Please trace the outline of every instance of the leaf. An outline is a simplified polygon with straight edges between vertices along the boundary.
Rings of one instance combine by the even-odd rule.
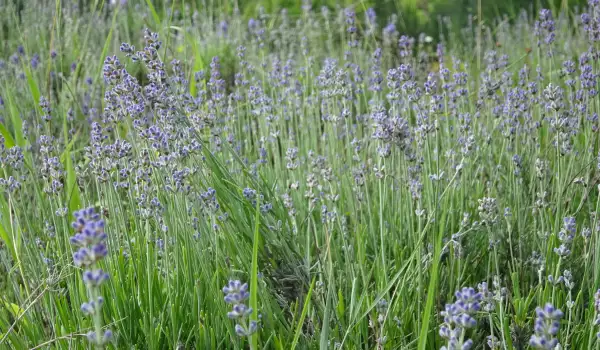
[[[73,164],[70,151],[68,154],[65,158],[65,162],[64,165],[67,173],[66,182],[66,187],[67,195],[69,199],[69,209],[71,213],[75,212],[77,210],[81,207],[81,203],[79,187],[77,185],[75,170]]]
[[[251,317],[251,321],[258,321],[258,295],[257,291],[258,287],[258,253],[260,233],[259,234],[260,214],[260,202],[258,199],[256,205],[255,223],[253,243],[253,250],[251,271],[250,288],[250,305],[253,310]],[[258,345],[258,334],[256,333],[251,336],[250,343],[251,349],[257,349]]]
[[[12,136],[6,127],[3,123],[0,123],[0,132],[4,138],[5,140],[5,147],[8,148],[15,146],[15,142]]]
[[[27,66],[26,66],[24,62],[24,67],[23,67],[26,77],[35,106],[36,106],[36,110],[41,111],[40,107],[39,106],[40,96],[40,92],[37,84],[31,72],[31,69]]]
[[[0,238],[5,241],[6,244],[9,248],[12,256],[15,261],[19,262],[20,260],[19,254],[20,248],[20,234],[16,238],[11,234],[12,226],[10,220],[10,211],[9,206],[6,200],[3,196],[0,196],[0,208],[1,212],[0,223]]]
[[[12,315],[15,319],[17,319],[22,316],[25,312],[25,310],[18,305],[13,303],[7,302],[9,301],[4,301],[5,307]]]
[[[11,237],[8,234],[4,228],[4,227],[0,222],[0,238],[4,241],[6,245],[9,249],[14,260],[15,258],[16,260],[16,253],[13,246]]]
[[[67,198],[69,198],[69,203],[68,207],[70,212],[73,213],[81,207],[81,203],[79,187],[77,185],[77,180],[72,158],[72,154],[71,150],[78,134],[75,134],[71,141],[68,144],[65,150],[61,156],[61,161],[62,161],[67,174],[66,179],[66,187],[65,189]],[[63,118],[63,136],[66,141],[69,136],[67,118]]]
[[[427,350],[427,341],[429,330],[430,317],[432,312],[435,296],[438,294],[436,293],[438,278],[438,273],[440,261],[440,255],[442,247],[442,240],[443,234],[438,234],[437,242],[435,246],[433,264],[430,277],[429,285],[427,289],[427,299],[425,309],[422,316],[422,323],[419,336],[418,347],[419,350]],[[440,232],[443,232],[444,225],[440,223]]]
[[[30,326],[28,321],[24,316],[26,312],[26,310],[14,303],[4,300],[3,299],[4,306],[11,314],[15,321],[13,322],[20,322],[24,327],[28,327]]]
[[[339,318],[342,319],[342,318],[345,313],[345,303],[343,295],[342,290],[338,290],[338,303],[336,307],[336,310]]]
[[[159,16],[156,10],[153,5],[151,0],[146,0],[146,2],[150,11],[154,21],[158,28],[160,28],[161,24],[161,21]]]
[[[194,51],[194,63],[193,70],[192,74],[199,71],[204,69],[204,63],[203,58],[197,43],[195,39],[188,34],[186,34],[186,38],[188,42]],[[195,76],[190,77],[190,93],[192,96],[196,96],[197,89]]]
[[[315,285],[316,279],[314,276],[312,281],[305,300],[301,315],[298,321],[290,350],[294,350],[298,343],[299,338],[302,331],[302,327],[304,323],[304,320],[307,314],[309,305],[311,300],[312,293]]]
[[[11,91],[7,91],[6,94],[9,109],[15,138],[15,144],[24,149],[25,143],[25,139],[22,132],[22,120],[19,114],[19,112],[14,102],[14,98],[10,92]]]
[[[325,308],[325,313],[323,318],[323,322],[320,337],[320,344],[319,349],[328,349],[329,337],[329,327],[331,310],[332,288],[328,288],[326,303]]]

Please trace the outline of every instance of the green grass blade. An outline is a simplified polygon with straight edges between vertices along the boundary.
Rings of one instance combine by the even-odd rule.
[[[2,239],[7,247],[8,247],[13,258],[16,259],[16,252],[12,243],[12,241],[11,237],[5,229],[3,224],[1,222],[0,224],[0,239]]]
[[[194,51],[194,62],[193,71],[191,75],[190,82],[190,93],[192,96],[196,96],[197,90],[196,80],[194,76],[195,72],[197,72],[204,69],[204,63],[203,58],[197,43],[190,35],[186,34],[186,37],[191,45]]]
[[[81,202],[79,188],[77,184],[76,175],[73,163],[72,154],[71,150],[77,137],[76,133],[68,144],[61,158],[62,158],[66,172],[66,194],[69,199],[69,211],[72,213],[81,208]],[[69,128],[66,117],[63,117],[63,136],[66,141],[69,137]]]
[[[321,329],[320,340],[319,348],[324,350],[329,348],[329,339],[330,324],[329,326],[330,321],[332,304],[332,293],[333,287],[328,288],[325,310],[322,327]]]
[[[296,346],[297,346],[300,335],[302,333],[302,329],[306,315],[307,315],[310,303],[313,290],[316,282],[316,278],[313,278],[309,290],[305,299],[305,302],[302,311],[301,315],[298,321],[295,332],[290,350],[295,350]]]
[[[4,138],[5,139],[4,143],[6,148],[10,148],[14,146],[15,146],[15,142],[12,136],[9,131],[3,123],[0,123],[0,132]]]
[[[64,164],[67,174],[66,181],[66,185],[67,195],[69,199],[69,209],[71,213],[72,213],[81,208],[81,202],[79,188],[77,184],[75,171],[70,151],[67,155],[65,158],[65,162]]]
[[[23,148],[25,145],[25,139],[22,130],[22,120],[18,110],[14,101],[14,97],[10,91],[6,91],[7,102],[10,113],[13,129],[15,140],[13,143]]]
[[[256,207],[253,246],[250,285],[250,305],[253,310],[251,317],[251,321],[258,321],[258,254],[260,234],[259,230],[260,224],[260,201],[257,200]],[[258,334],[256,333],[250,337],[250,345],[251,349],[258,349]]]
[[[157,26],[157,30],[161,25],[161,21],[159,16],[154,6],[153,5],[151,0],[146,0],[146,2],[150,11],[154,21]]]
[[[440,257],[442,246],[442,240],[443,234],[439,233],[437,238],[434,253],[433,265],[431,271],[429,285],[427,291],[427,299],[425,308],[422,317],[423,323],[422,323],[418,341],[418,350],[426,350],[429,331],[430,318],[431,316],[434,304],[434,300],[436,296],[436,292],[438,280],[438,273],[440,261]],[[443,232],[443,222],[440,225],[440,232]]]
[[[40,91],[38,86],[33,76],[30,68],[26,66],[23,67],[25,73],[28,84],[34,103],[36,110],[40,111],[39,103],[40,99]]]
[[[11,209],[7,200],[4,196],[0,196],[0,209],[1,213],[0,232],[0,237],[5,241],[6,245],[9,249],[15,261],[20,262],[20,233],[18,229],[16,229],[16,235],[13,235],[14,230],[13,225],[11,221]]]

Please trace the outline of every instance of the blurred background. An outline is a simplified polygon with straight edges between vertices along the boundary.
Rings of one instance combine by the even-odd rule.
[[[305,6],[311,6],[314,11],[325,7],[333,11],[339,8],[352,7],[359,17],[370,8],[374,9],[378,16],[377,20],[380,27],[384,27],[391,22],[395,24],[398,31],[402,34],[416,36],[421,33],[425,33],[435,38],[439,37],[440,32],[448,32],[448,22],[452,23],[450,27],[458,30],[472,24],[481,24],[477,16],[481,16],[481,23],[490,27],[496,27],[500,22],[515,20],[524,9],[533,18],[540,8],[550,8],[555,14],[562,10],[571,16],[579,14],[580,9],[587,5],[587,0],[501,0],[358,0],[314,0],[310,1],[296,0],[252,0],[234,1],[220,0],[214,1],[208,0],[185,0],[191,5],[197,7],[208,7],[214,9],[215,13],[231,13],[237,7],[246,18],[259,17],[261,12],[270,13],[276,13],[285,9],[291,18],[301,15]],[[170,1],[153,0],[154,5],[164,11],[169,8]]]
[[[268,13],[276,13],[284,9],[291,18],[301,15],[305,6],[310,6],[314,11],[325,7],[330,10],[341,8],[352,7],[359,17],[371,8],[379,15],[377,19],[381,28],[392,22],[401,34],[416,36],[421,33],[425,33],[437,39],[441,32],[448,33],[449,27],[458,30],[472,24],[483,24],[490,27],[494,27],[502,22],[509,22],[519,16],[522,10],[526,10],[529,15],[533,17],[541,8],[549,8],[556,14],[561,10],[570,15],[577,15],[582,7],[587,5],[587,0],[425,0],[263,0],[181,0],[195,9],[205,8],[215,12],[215,17],[226,14],[230,14],[237,8],[246,19],[260,16],[261,12]],[[88,9],[92,6],[98,6],[104,3],[126,2],[143,4],[147,2],[151,2],[159,13],[167,13],[172,4],[172,0],[72,0],[79,3],[80,10]],[[28,6],[29,0],[9,0],[21,8]],[[54,0],[38,0],[54,2]]]

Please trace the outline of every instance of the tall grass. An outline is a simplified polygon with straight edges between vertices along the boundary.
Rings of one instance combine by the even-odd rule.
[[[430,349],[472,342],[476,348],[524,349],[546,335],[573,349],[597,348],[600,241],[598,237],[598,42],[590,40],[600,20],[599,8],[590,8],[588,25],[577,12],[521,13],[511,22],[473,23],[435,44],[426,34],[412,39],[367,17],[367,9],[328,11],[306,8],[298,16],[264,12],[249,21],[236,12],[218,14],[177,1],[158,7],[131,1],[121,4],[99,1],[84,6],[58,1],[27,6],[20,13],[12,3],[1,6],[0,118],[3,139],[0,212],[0,348],[88,348],[85,333],[98,326],[79,309],[89,298],[80,270],[73,262],[73,213],[94,206],[106,224],[108,255],[99,264],[111,277],[101,288],[103,326],[115,334],[109,348]],[[248,284],[248,300],[225,302],[223,289],[232,279]],[[243,302],[253,310],[241,318],[229,319],[232,306]],[[257,331],[242,337],[236,324],[257,321]],[[546,322],[554,328],[533,327]]]

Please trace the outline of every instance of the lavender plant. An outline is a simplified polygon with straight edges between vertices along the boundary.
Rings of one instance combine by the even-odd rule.
[[[20,9],[10,1],[0,6],[3,40],[0,63],[0,348],[88,348],[92,345],[120,348],[331,348],[516,348],[539,347],[598,348],[597,292],[600,279],[598,160],[598,43],[599,1],[590,0],[586,7],[515,13],[509,21],[485,22],[474,16],[464,29],[444,17],[439,37],[403,33],[399,15],[359,6],[317,8],[306,1],[300,14],[259,8],[249,17],[233,6],[226,11],[177,1],[150,7],[146,1],[104,2],[102,7],[84,2],[35,3]],[[84,283],[73,272],[72,260],[83,272]],[[104,317],[117,337],[109,342]],[[108,218],[114,231],[105,235],[103,220]],[[247,276],[247,283],[227,280],[229,276]],[[90,343],[78,335],[91,326]],[[534,316],[535,305],[549,305]],[[69,226],[69,215],[76,215],[75,226]],[[78,210],[88,203],[98,210]],[[260,323],[253,316],[260,307]]]

